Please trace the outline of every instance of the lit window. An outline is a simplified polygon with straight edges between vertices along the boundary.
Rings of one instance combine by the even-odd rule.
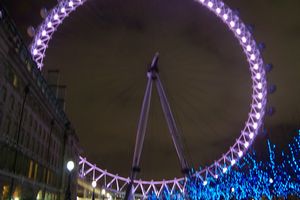
[[[32,178],[32,173],[33,165],[33,161],[31,160],[29,164],[28,177],[28,178]]]
[[[38,163],[35,163],[34,174],[33,180],[34,179],[35,181],[37,177],[38,167]]]
[[[50,169],[49,171],[48,169],[47,174],[46,184],[49,184],[50,174]]]
[[[18,86],[18,78],[15,73],[13,77],[13,82],[12,82],[14,87],[17,88]]]
[[[11,121],[10,117],[8,117],[6,118],[5,129],[6,127],[5,133],[8,134],[9,134],[11,125]]]
[[[15,105],[15,100],[14,96],[11,95],[10,98],[10,109],[13,110]]]
[[[1,110],[0,111],[0,128],[1,126],[3,114]],[[2,132],[2,131],[1,130],[1,132]]]
[[[6,101],[7,93],[7,89],[3,86],[0,92],[1,98],[1,99],[4,103]]]

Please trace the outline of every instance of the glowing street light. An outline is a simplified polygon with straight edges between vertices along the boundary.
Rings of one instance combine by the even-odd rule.
[[[74,162],[71,160],[67,162],[67,166],[66,167],[69,173],[68,176],[68,183],[66,192],[65,197],[66,200],[71,200],[71,191],[70,186],[71,188],[70,184],[71,186],[71,174],[75,166]]]
[[[67,164],[67,168],[69,172],[72,172],[73,168],[74,170],[75,165],[73,161],[68,161]]]
[[[95,189],[97,185],[97,183],[94,179],[92,182],[93,193],[92,191],[92,200],[95,200]]]

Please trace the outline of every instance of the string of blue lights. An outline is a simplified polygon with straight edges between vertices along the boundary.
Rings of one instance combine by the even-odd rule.
[[[255,151],[249,153],[236,165],[228,170],[225,174],[216,178],[211,176],[204,181],[199,177],[192,175],[187,179],[185,195],[177,191],[176,191],[171,194],[168,192],[163,192],[160,196],[156,196],[155,192],[151,193],[148,198],[150,200],[155,200],[160,199],[169,200],[192,199],[190,200],[225,199],[260,199],[263,197],[269,199],[280,197],[285,199],[291,196],[300,198],[300,129],[298,135],[294,137],[292,142],[288,146],[288,150],[286,151],[276,149],[276,146],[269,141],[267,143],[269,155],[269,159],[265,161],[258,160]],[[165,187],[165,191],[169,190]]]

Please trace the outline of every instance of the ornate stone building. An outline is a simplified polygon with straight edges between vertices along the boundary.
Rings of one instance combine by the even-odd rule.
[[[68,183],[68,172],[66,169],[66,164],[68,160],[72,160],[78,164],[79,145],[79,141],[64,112],[64,110],[33,61],[30,54],[22,40],[16,27],[2,5],[0,3],[0,200],[8,199],[11,195],[14,200],[21,199],[26,199],[30,200],[37,199],[63,199]],[[75,199],[76,187],[76,179],[77,173],[75,164],[75,169],[72,173],[71,183],[72,199]]]

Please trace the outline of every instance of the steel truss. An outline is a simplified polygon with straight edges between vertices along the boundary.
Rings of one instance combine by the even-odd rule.
[[[87,159],[80,156],[79,167],[79,177],[89,181],[93,180],[97,181],[97,184],[108,190],[116,193],[125,194],[125,191],[131,181],[129,177],[127,178],[117,175],[111,173],[98,167],[94,164],[87,161]],[[149,193],[153,191],[158,197],[162,193],[164,189],[171,194],[175,191],[180,191],[178,192],[184,193],[185,188],[186,180],[185,178],[175,178],[171,180],[153,181],[155,180],[147,181],[141,180],[141,179],[133,181],[132,190],[134,194],[140,195],[145,199]]]

